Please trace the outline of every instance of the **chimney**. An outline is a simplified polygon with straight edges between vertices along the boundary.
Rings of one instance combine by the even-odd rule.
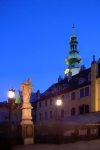
[[[63,80],[63,79],[60,75],[58,78],[58,83]]]

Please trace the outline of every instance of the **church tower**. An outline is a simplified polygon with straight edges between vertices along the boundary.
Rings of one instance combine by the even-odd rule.
[[[78,40],[77,42],[77,37],[74,32],[74,24],[72,27],[72,34],[70,38],[70,44],[69,42],[70,46],[69,56],[65,59],[66,63],[67,65],[68,63],[68,68],[66,68],[64,72],[66,76],[67,75],[70,73],[68,72],[72,72],[72,76],[78,73],[79,73],[80,68],[79,64],[83,61],[82,60],[81,56],[79,56],[79,51],[77,50]]]

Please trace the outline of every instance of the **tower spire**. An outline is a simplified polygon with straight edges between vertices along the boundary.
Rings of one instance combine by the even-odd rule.
[[[73,72],[72,73],[72,75],[74,75],[78,73],[80,68],[79,64],[80,64],[82,60],[81,56],[79,56],[79,51],[77,50],[78,40],[77,42],[77,37],[74,32],[74,23],[72,26],[72,34],[70,38],[70,42],[69,45],[70,43],[70,48],[69,55],[66,59],[66,62],[69,66],[68,67],[65,71],[64,70],[65,74],[68,74],[69,71]]]

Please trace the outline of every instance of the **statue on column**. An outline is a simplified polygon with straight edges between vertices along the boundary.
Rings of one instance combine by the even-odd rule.
[[[20,86],[20,87],[22,91],[23,98],[22,109],[21,107],[22,111],[22,119],[21,123],[22,127],[22,137],[24,145],[31,144],[35,143],[34,142],[34,125],[32,121],[32,116],[31,111],[33,108],[31,105],[30,101],[30,97],[31,93],[33,87],[30,82],[32,79],[33,78],[29,78],[29,79],[23,82]]]

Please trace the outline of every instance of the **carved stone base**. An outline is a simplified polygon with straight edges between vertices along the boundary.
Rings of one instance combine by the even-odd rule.
[[[24,145],[34,144],[34,139],[32,138],[25,138],[24,141]]]
[[[22,128],[22,132],[23,144],[25,145],[30,144],[34,144],[34,124],[23,124],[23,122],[21,122]]]

